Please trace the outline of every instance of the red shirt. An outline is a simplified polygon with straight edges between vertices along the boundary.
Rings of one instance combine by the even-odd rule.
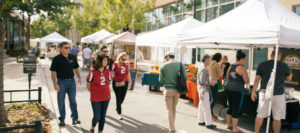
[[[119,67],[117,63],[114,63],[112,66],[112,71],[114,71],[114,76],[113,80],[119,82],[124,81],[128,81],[128,75],[129,69],[130,71],[129,65],[124,63],[124,64],[120,66]]]
[[[110,95],[109,83],[111,79],[110,78],[110,70],[106,68],[105,67],[104,72],[100,72],[99,70],[95,70],[95,69],[90,71],[87,78],[87,82],[90,82],[91,84],[90,97],[90,101],[94,102],[98,102],[110,100],[111,96]]]

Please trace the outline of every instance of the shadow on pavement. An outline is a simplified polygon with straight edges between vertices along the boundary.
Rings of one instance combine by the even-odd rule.
[[[81,127],[75,126],[73,126],[75,129],[80,130],[84,133],[89,133],[89,130],[87,130]]]
[[[79,132],[72,127],[74,126],[67,125],[64,127],[62,128],[66,128],[70,133],[81,133]],[[80,128],[79,130],[81,130]],[[75,128],[76,128],[76,127],[75,126]]]
[[[157,125],[154,124],[154,125],[147,124],[135,119],[128,116],[124,116],[124,120],[121,121],[117,119],[110,116],[107,116],[108,119],[113,121],[119,124],[117,125],[112,123],[108,121],[106,121],[106,125],[107,124],[111,126],[116,129],[119,129],[120,132],[125,133],[142,133],[140,132],[147,133],[157,133],[168,132],[168,129],[165,128],[161,126]]]

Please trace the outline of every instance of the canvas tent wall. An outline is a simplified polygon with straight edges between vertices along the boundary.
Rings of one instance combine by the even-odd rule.
[[[163,61],[163,57],[166,50],[160,49],[163,48],[167,48],[168,50],[172,50],[176,51],[176,47],[178,42],[179,34],[183,32],[184,31],[192,29],[196,27],[198,27],[203,24],[199,21],[195,19],[191,18],[186,19],[179,22],[163,28],[147,33],[142,34],[137,36],[136,45],[136,47],[141,46],[150,46],[152,50],[155,50],[155,53],[151,53],[155,56],[152,56],[152,59],[156,58],[156,60]],[[185,64],[191,64],[191,60],[187,60],[192,58],[192,49],[188,47],[188,52],[184,55],[183,60]],[[180,52],[175,52],[178,53],[176,57],[181,57]],[[177,60],[181,61],[181,58],[177,58]]]
[[[101,30],[97,32],[82,38],[81,39],[81,43],[90,43],[95,44],[102,43],[102,41],[114,35],[114,34],[111,33],[103,29],[104,30]]]

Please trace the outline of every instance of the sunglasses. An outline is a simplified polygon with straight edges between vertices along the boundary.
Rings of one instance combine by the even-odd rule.
[[[71,49],[71,47],[64,47],[64,49]]]
[[[103,51],[104,53],[108,53],[110,51]]]
[[[123,59],[121,60],[126,61],[128,59]]]

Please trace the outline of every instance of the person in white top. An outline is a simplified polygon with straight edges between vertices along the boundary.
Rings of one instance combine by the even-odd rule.
[[[83,68],[89,70],[91,69],[92,57],[91,59],[92,55],[92,50],[90,49],[90,45],[87,46],[87,47],[83,49],[83,61],[84,65],[83,63]]]

